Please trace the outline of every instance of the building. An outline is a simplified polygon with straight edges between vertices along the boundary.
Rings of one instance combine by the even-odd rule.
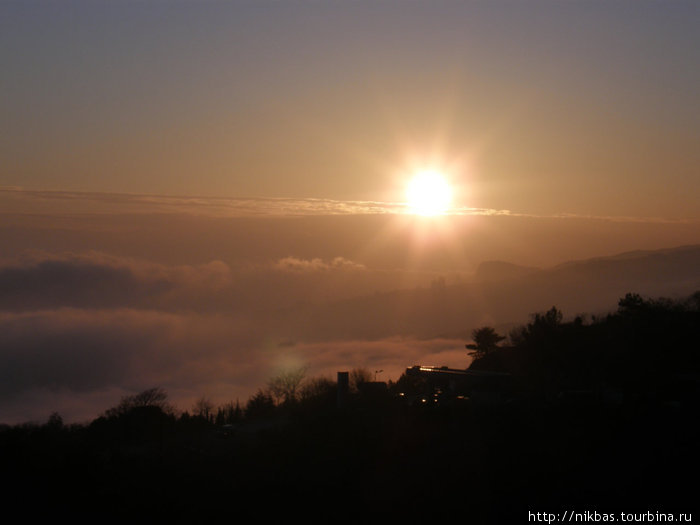
[[[475,402],[497,403],[506,401],[512,396],[513,386],[512,377],[510,373],[475,370],[464,370],[439,367],[415,365],[406,369],[406,376],[411,379],[411,391],[406,393],[412,401],[418,400],[422,403],[439,403],[446,400],[457,399],[469,399]]]

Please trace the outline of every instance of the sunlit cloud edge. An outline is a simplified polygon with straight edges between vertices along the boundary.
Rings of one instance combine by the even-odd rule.
[[[14,186],[0,187],[0,209],[4,209],[6,213],[56,214],[79,214],[169,213],[188,214],[202,216],[239,218],[246,217],[270,217],[366,215],[415,215],[409,203],[359,200],[342,200],[318,198],[273,198],[251,197],[240,198],[124,193],[30,189]],[[454,206],[437,215],[438,217],[457,216],[501,216],[533,218],[601,220],[615,222],[658,223],[691,223],[696,221],[674,218],[622,216],[566,213],[550,214],[535,214],[518,212],[506,209],[481,208],[465,206]]]

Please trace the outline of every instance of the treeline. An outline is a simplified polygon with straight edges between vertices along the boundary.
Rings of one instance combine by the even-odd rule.
[[[678,400],[697,395],[700,363],[700,291],[687,298],[679,300],[647,298],[631,293],[620,299],[616,311],[603,316],[578,316],[567,322],[563,321],[563,313],[554,307],[545,312],[534,314],[530,322],[511,331],[505,344],[497,344],[506,337],[489,335],[487,327],[475,330],[473,336],[482,344],[469,345],[475,358],[470,368],[476,370],[489,370],[509,372],[516,378],[522,391],[544,395],[586,390],[622,396],[627,400],[638,399]]]
[[[261,431],[286,425],[292,420],[308,419],[334,412],[338,405],[337,384],[327,377],[308,377],[304,368],[287,371],[273,377],[243,404],[238,400],[226,402],[217,406],[208,397],[199,397],[189,409],[180,409],[170,402],[166,390],[160,387],[153,387],[136,394],[124,396],[118,403],[87,424],[76,423],[65,424],[59,412],[52,413],[45,424],[29,422],[12,426],[4,425],[0,428],[0,442],[11,443],[10,448],[20,449],[27,443],[40,447],[49,442],[69,443],[96,446],[105,454],[120,457],[131,454],[145,455],[189,449],[198,450],[235,435],[245,440],[254,438]],[[368,369],[356,368],[349,373],[348,399],[358,401],[361,385],[371,381],[372,376]]]

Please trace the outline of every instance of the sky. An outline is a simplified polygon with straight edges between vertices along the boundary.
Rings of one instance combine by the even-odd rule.
[[[161,385],[184,410],[202,394],[217,402],[247,398],[271,376],[293,366],[331,377],[338,370],[365,367],[395,380],[405,367],[418,363],[464,367],[469,363],[463,347],[472,329],[487,323],[505,330],[555,299],[578,313],[586,308],[613,309],[628,280],[598,290],[597,300],[568,292],[560,297],[532,290],[509,306],[495,291],[469,285],[485,261],[505,261],[522,267],[552,268],[567,261],[700,244],[700,4],[680,1],[324,1],[11,1],[0,4],[0,422],[40,420],[56,409],[74,422],[93,417],[125,395]],[[423,169],[440,173],[452,189],[451,206],[434,218],[412,214],[405,201],[408,182]],[[673,293],[693,292],[700,281],[686,274],[672,286]],[[640,289],[665,291],[647,282]]]
[[[443,2],[400,1],[361,2],[53,1],[3,1],[0,22],[0,62],[3,68],[1,111],[3,122],[1,185],[23,188],[205,196],[322,198],[342,200],[400,201],[410,170],[433,166],[445,171],[460,192],[458,204],[528,213],[565,213],[697,219],[700,109],[696,99],[700,80],[700,8],[696,2],[601,1]]]

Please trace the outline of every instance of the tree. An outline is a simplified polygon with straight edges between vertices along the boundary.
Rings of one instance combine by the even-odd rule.
[[[213,416],[214,404],[207,398],[203,396],[196,401],[193,407],[193,411],[194,415],[202,418],[208,421],[213,421]]]
[[[350,389],[353,392],[358,392],[360,383],[365,383],[372,382],[373,376],[369,369],[361,367],[362,368],[356,368],[352,370],[349,375]]]
[[[491,327],[488,326],[472,330],[472,336],[474,343],[465,345],[466,348],[473,351],[468,353],[475,359],[479,359],[498,348],[498,344],[506,338],[500,335]]]
[[[237,400],[235,404],[231,401],[219,407],[215,417],[215,423],[218,425],[232,424],[240,421],[243,415],[243,411],[238,400]]]
[[[63,419],[58,412],[53,412],[49,417],[46,427],[53,430],[61,430],[64,426]]]
[[[246,405],[245,412],[246,418],[252,419],[271,415],[275,409],[275,404],[271,395],[260,388],[255,395],[249,399]]]
[[[270,379],[267,384],[267,388],[269,392],[274,398],[277,404],[289,404],[297,401],[297,392],[306,374],[306,368],[302,367],[297,369],[286,371]]]
[[[105,416],[109,418],[123,416],[137,409],[149,408],[158,409],[164,413],[169,414],[173,413],[173,407],[167,401],[167,394],[164,389],[158,387],[148,389],[137,394],[123,397],[117,406],[109,409],[105,412]]]
[[[125,442],[138,442],[150,447],[162,447],[165,433],[175,421],[174,414],[175,409],[167,401],[167,393],[161,388],[157,387],[145,390],[137,394],[123,397],[118,405],[107,410],[104,415],[93,422],[95,426]]]
[[[306,380],[300,389],[299,396],[302,408],[310,412],[336,406],[338,397],[337,394],[338,391],[336,382],[324,377],[314,377]]]
[[[535,314],[533,324],[538,325],[545,326],[550,329],[554,329],[561,325],[563,317],[563,313],[554,306],[552,308],[543,314],[537,313]]]
[[[534,314],[532,322],[528,323],[526,330],[526,341],[535,344],[539,344],[543,342],[548,346],[556,346],[557,336],[561,329],[563,316],[562,312],[554,306],[544,313],[538,313]]]
[[[618,313],[622,315],[632,315],[648,307],[649,303],[642,298],[638,293],[627,293],[624,298],[621,298],[618,302]]]

